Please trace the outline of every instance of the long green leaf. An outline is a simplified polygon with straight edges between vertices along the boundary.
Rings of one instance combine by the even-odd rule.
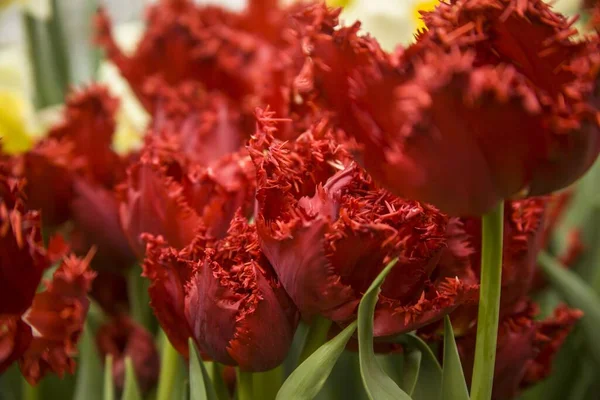
[[[344,349],[347,343],[352,336],[357,327],[357,323],[353,322],[334,338],[323,345],[308,357],[288,378],[284,383],[278,393],[276,399],[279,400],[312,400],[319,392],[325,383],[333,368]]]
[[[132,361],[130,357],[125,358],[125,379],[123,391],[121,399],[124,400],[141,400],[142,398],[140,390],[136,380],[135,373]]]
[[[586,339],[586,345],[596,362],[600,364],[600,342],[596,334],[600,331],[600,299],[589,285],[588,285],[574,273],[565,268],[556,260],[547,253],[543,252],[538,257],[539,264],[554,288],[561,293],[561,294],[569,304],[580,309],[584,312],[584,316],[581,321],[581,325]]]
[[[422,358],[422,354],[420,350],[416,349],[413,349],[409,351],[405,351],[404,363],[402,371],[402,376],[400,386],[404,391],[410,395],[414,393],[417,383],[419,376]]]
[[[107,355],[105,360],[104,379],[103,400],[115,400],[115,392],[113,383],[112,370],[113,359],[112,355]]]
[[[188,345],[190,350],[189,365],[189,376],[191,400],[218,400],[218,397],[216,393],[207,371],[199,355],[194,342],[190,337],[188,340]]]
[[[78,364],[76,385],[73,400],[101,400],[103,383],[102,376],[102,365],[93,338],[93,334],[91,330],[89,322],[86,322],[79,347],[79,360]]]
[[[450,319],[446,314],[444,321],[444,349],[442,379],[442,383],[441,400],[469,400],[469,395],[462,367]]]
[[[358,310],[358,328],[359,350],[359,358],[362,380],[369,398],[373,400],[410,400],[410,396],[399,387],[385,372],[375,358],[373,347],[373,335],[374,313],[381,286],[386,277],[397,262],[397,258],[386,266],[373,282],[362,298]]]

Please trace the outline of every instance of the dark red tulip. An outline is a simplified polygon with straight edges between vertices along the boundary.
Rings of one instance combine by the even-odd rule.
[[[0,315],[19,315],[25,312],[30,306],[42,277],[43,271],[50,266],[51,262],[47,256],[42,239],[39,212],[27,210],[23,201],[24,197],[19,180],[0,173],[1,196],[0,201]]]
[[[254,188],[253,167],[249,157],[241,152],[225,156],[206,168],[190,162],[184,156],[161,145],[150,144],[146,148],[139,161],[129,168],[127,181],[120,189],[120,213],[121,223],[132,246],[140,258],[144,253],[144,245],[140,236],[144,233],[163,236],[170,246],[181,249],[190,243],[201,226],[205,226],[210,234],[218,238],[225,234],[236,209],[242,207],[247,215],[251,211]]]
[[[538,382],[548,376],[551,371],[552,361],[570,331],[582,315],[580,311],[561,306],[557,308],[553,316],[541,321],[533,319],[537,313],[536,307],[531,304],[523,303],[521,310],[516,311],[502,320],[499,327],[492,400],[506,400],[516,398],[520,390]],[[475,348],[475,333],[458,339],[457,344],[466,377],[469,381],[471,377]]]
[[[360,143],[357,151],[360,161],[376,180],[396,194],[431,203],[452,215],[479,215],[488,211],[502,199],[518,196],[546,194],[569,185],[585,172],[596,158],[600,149],[595,82],[600,61],[597,38],[573,40],[568,37],[574,32],[569,21],[551,11],[542,0],[456,1],[440,3],[436,10],[424,16],[428,30],[421,33],[415,45],[391,55],[384,53],[373,39],[357,36],[358,25],[334,30],[324,27],[307,31],[305,48],[308,56],[302,76],[308,82],[303,97],[317,102],[337,113],[339,125]]]
[[[60,378],[66,373],[75,373],[75,362],[74,357],[77,353],[77,343],[82,332],[89,305],[88,293],[95,273],[88,267],[94,252],[90,252],[85,259],[80,259],[73,256],[66,257],[54,273],[51,281],[47,282],[45,290],[36,294],[30,309],[21,317],[31,328],[34,333],[34,337],[24,354],[20,358],[19,363],[22,374],[30,384],[35,384],[49,372],[56,373]]]
[[[298,320],[297,310],[277,278],[270,264],[260,249],[255,226],[249,224],[239,213],[233,221],[227,236],[215,244],[213,249],[206,250],[205,255],[198,262],[196,270],[189,283],[185,304],[185,314],[200,349],[216,361],[229,365],[238,365],[242,370],[257,371],[265,371],[274,368],[282,363],[291,345]]]
[[[298,321],[297,310],[278,281],[269,263],[260,250],[255,227],[238,213],[232,222],[228,234],[223,239],[215,241],[199,235],[192,243],[182,250],[177,250],[160,238],[145,237],[148,243],[144,265],[144,275],[152,281],[149,291],[154,312],[172,344],[180,353],[187,355],[187,339],[192,337],[202,352],[212,359],[228,365],[238,365],[244,370],[261,371],[270,369],[280,364],[287,353]]]
[[[20,315],[16,316],[4,314],[0,316],[0,374],[5,371],[24,354],[31,343],[33,337],[31,327],[22,320]]]
[[[159,357],[154,338],[147,330],[126,316],[122,315],[113,319],[99,328],[96,337],[96,341],[102,360],[109,354],[113,356],[113,381],[119,391],[123,390],[125,378],[125,358],[131,358],[137,382],[142,392],[146,393],[157,383],[159,371]]]
[[[304,316],[323,315],[341,324],[354,320],[359,301],[373,280],[389,261],[397,257],[399,261],[382,287],[381,299],[375,313],[375,335],[384,336],[409,331],[437,320],[476,294],[476,286],[465,285],[457,276],[437,278],[441,253],[447,245],[446,234],[449,218],[430,205],[401,199],[377,187],[366,173],[352,163],[346,150],[334,141],[327,125],[317,124],[294,142],[280,142],[272,138],[273,122],[263,117],[250,147],[257,170],[257,204],[256,224],[262,247],[283,285]]]

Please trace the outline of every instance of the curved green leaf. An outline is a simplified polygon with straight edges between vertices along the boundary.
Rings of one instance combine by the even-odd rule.
[[[361,374],[365,389],[370,399],[375,400],[411,400],[409,395],[400,388],[385,372],[375,358],[373,347],[373,323],[375,307],[378,300],[381,285],[398,260],[396,259],[389,263],[373,282],[362,298],[358,310],[358,328],[359,350],[359,358]]]
[[[597,334],[600,330],[600,298],[589,285],[573,272],[565,268],[556,260],[545,252],[541,252],[538,257],[538,260],[541,268],[552,285],[564,298],[571,306],[581,309],[584,315],[581,321],[581,326],[586,339],[586,345],[595,361],[600,363],[600,342],[597,338]]]
[[[190,396],[191,400],[218,400],[218,398],[207,371],[199,355],[194,342],[190,337],[188,340],[188,345],[190,350],[189,365]]]
[[[357,327],[357,323],[353,322],[334,338],[323,345],[308,357],[288,378],[284,383],[278,393],[276,399],[279,400],[312,400],[319,392],[325,383],[338,359],[344,350],[347,343],[352,336]]]
[[[115,396],[112,373],[112,369],[113,359],[111,354],[107,355],[105,360],[104,377],[103,400],[114,400]]]
[[[125,379],[123,391],[121,399],[124,400],[141,400],[142,398],[139,387],[136,380],[135,373],[132,361],[130,357],[125,358]]]
[[[469,400],[469,395],[462,367],[450,319],[447,314],[444,319],[444,349],[442,377],[442,383],[441,400]]]

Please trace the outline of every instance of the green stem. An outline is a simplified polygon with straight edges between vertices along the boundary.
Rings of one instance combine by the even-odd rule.
[[[482,223],[481,280],[475,356],[471,389],[471,400],[491,400],[494,373],[499,315],[502,267],[503,227],[504,204],[502,201],[489,213],[483,216]]]
[[[29,58],[31,66],[31,71],[35,89],[35,103],[37,108],[43,108],[51,104],[58,96],[57,92],[58,88],[52,81],[52,77],[47,69],[48,65],[44,56],[44,45],[42,42],[42,35],[40,29],[43,25],[38,21],[27,13],[22,13],[23,19],[24,35],[26,39]]]
[[[141,278],[141,269],[138,265],[134,265],[131,269],[127,277],[128,293],[130,305],[130,313],[134,320],[147,329],[150,329],[149,301],[147,289],[145,282],[145,278]]]
[[[171,344],[167,337],[163,334],[161,346],[161,360],[160,371],[157,394],[157,400],[167,400],[171,399],[173,389],[175,385],[175,379],[177,372],[179,354]]]
[[[23,378],[22,379],[22,394],[21,398],[24,400],[38,400],[39,396],[39,389],[37,386],[33,386],[27,382],[28,381]]]
[[[325,318],[317,315],[314,318],[310,326],[298,363],[298,365],[304,361],[316,350],[327,341],[327,335],[332,324],[331,320]]]
[[[253,391],[253,374],[249,372],[242,371],[237,367],[237,400],[254,400]]]
[[[284,380],[284,375],[283,366],[281,365],[266,372],[256,373],[253,374],[254,393],[257,399],[266,400],[275,400],[278,392]]]

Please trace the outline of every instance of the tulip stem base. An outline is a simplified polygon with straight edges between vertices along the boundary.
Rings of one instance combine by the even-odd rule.
[[[499,318],[502,266],[503,230],[504,203],[500,202],[490,213],[483,216],[482,223],[482,238],[480,292],[476,344],[471,390],[471,400],[491,400],[492,393]]]
[[[22,379],[22,394],[21,398],[24,400],[38,400],[39,388],[36,386],[32,386],[28,381],[23,378]]]
[[[237,400],[254,400],[253,389],[253,373],[243,371],[237,368],[237,372],[236,376],[237,382]]]
[[[156,400],[170,400],[172,397],[178,366],[178,362],[179,354],[175,348],[171,344],[166,335],[162,333],[160,374],[159,375],[157,394]]]
[[[332,321],[317,314],[313,319],[308,331],[298,363],[298,365],[304,361],[322,345],[327,341],[327,335],[331,326]]]

